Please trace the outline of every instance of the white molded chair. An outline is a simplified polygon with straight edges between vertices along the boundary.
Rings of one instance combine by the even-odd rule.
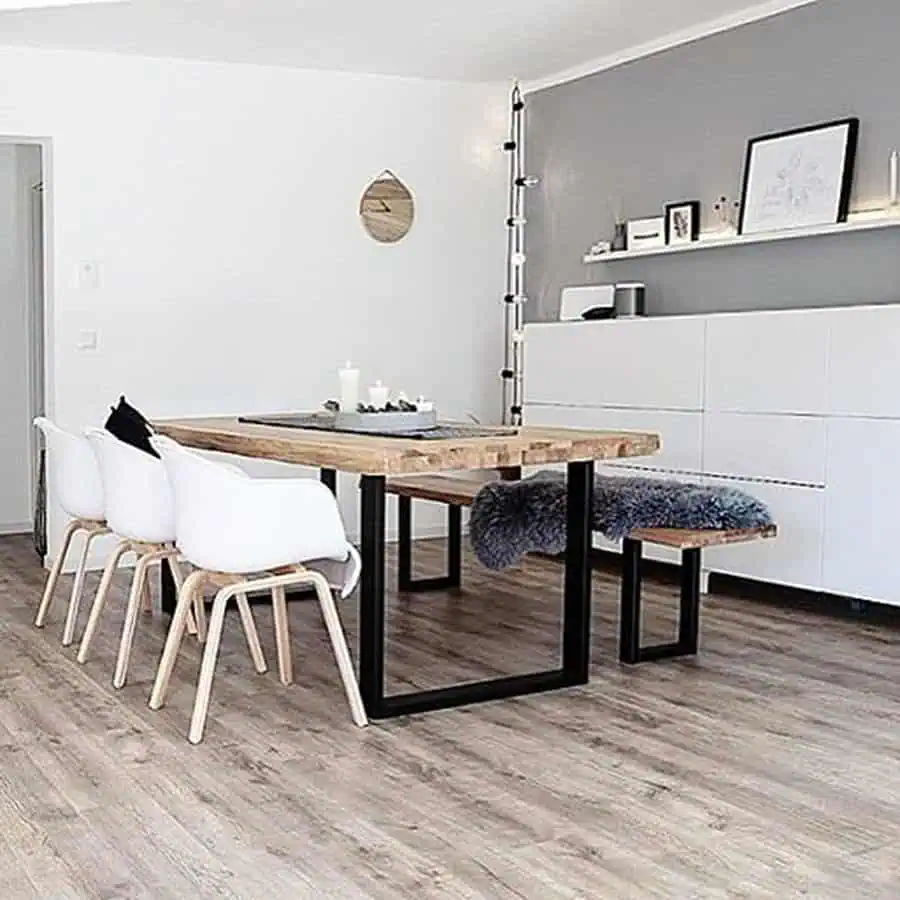
[[[280,679],[286,685],[293,681],[285,588],[290,585],[311,585],[316,592],[354,721],[360,727],[368,723],[329,579],[322,573],[336,567],[340,570],[340,595],[345,598],[357,584],[361,570],[359,556],[347,539],[335,497],[324,485],[309,479],[254,479],[236,467],[213,462],[163,437],[152,441],[163,457],[175,496],[177,543],[182,556],[199,569],[187,578],[182,587],[150,699],[150,708],[159,709],[164,703],[183,635],[194,591],[207,581],[219,587],[213,604],[188,739],[195,744],[202,740],[227,604],[231,596],[243,597],[248,590],[271,590]],[[270,573],[252,578],[251,573]]]
[[[63,646],[72,644],[83,590],[86,566],[91,544],[99,536],[109,533],[105,518],[104,494],[96,460],[85,437],[61,429],[47,418],[37,417],[33,424],[42,431],[46,442],[50,481],[55,499],[71,519],[64,533],[62,544],[47,579],[34,624],[38,627],[44,626],[67,554],[74,537],[81,532],[85,535],[85,541],[75,574],[62,637]]]
[[[85,434],[98,463],[106,501],[107,524],[120,540],[105,567],[78,653],[78,662],[83,664],[86,660],[107,599],[113,577],[121,559],[126,553],[134,552],[137,558],[129,595],[113,681],[114,687],[121,688],[125,684],[142,598],[149,599],[149,567],[168,559],[177,586],[183,584],[175,541],[175,519],[172,493],[162,461],[120,440],[103,429],[87,429]],[[251,618],[248,628],[248,636],[258,669],[265,672],[265,661],[259,662],[262,653]],[[192,632],[197,631],[192,614],[187,625]],[[202,613],[202,603],[197,607]]]

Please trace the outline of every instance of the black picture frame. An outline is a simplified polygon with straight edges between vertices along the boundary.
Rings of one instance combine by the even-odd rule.
[[[830,129],[847,128],[843,167],[837,213],[834,224],[846,222],[848,216],[857,152],[860,120],[856,117],[848,117],[763,135],[748,140],[742,182],[738,235],[745,233],[749,186],[755,149],[762,143],[769,142]],[[785,228],[772,230],[789,230]]]
[[[666,204],[665,209],[665,237],[666,245],[673,245],[672,236],[672,225],[674,214],[678,211],[688,209],[691,215],[689,240],[679,240],[673,243],[675,245],[693,242],[699,240],[701,206],[699,200],[692,200]]]

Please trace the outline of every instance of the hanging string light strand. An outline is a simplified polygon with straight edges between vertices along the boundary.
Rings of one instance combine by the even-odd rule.
[[[522,345],[524,336],[525,274],[526,255],[525,248],[525,196],[527,189],[538,184],[540,179],[525,174],[524,141],[524,121],[525,103],[517,82],[511,91],[510,126],[510,137],[503,145],[503,150],[510,154],[509,177],[508,213],[505,223],[507,231],[506,274],[504,322],[505,330],[504,367],[501,372],[503,387],[503,424],[518,425],[522,423],[523,401],[523,360]]]

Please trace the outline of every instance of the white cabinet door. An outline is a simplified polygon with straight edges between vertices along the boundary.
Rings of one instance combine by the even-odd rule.
[[[710,475],[725,475],[746,478],[756,478],[821,486],[825,485],[825,419],[821,417],[748,415],[725,413],[710,413],[704,416],[703,470]]]
[[[564,404],[575,406],[605,406],[700,411],[703,400],[703,366],[705,317],[668,318],[662,317],[612,321],[533,324],[525,328],[525,398],[527,403]]]
[[[704,569],[752,579],[817,590],[822,587],[822,565],[824,518],[824,493],[823,489],[708,478],[705,483],[712,485],[727,485],[745,491],[766,503],[771,511],[779,530],[777,538],[740,545],[712,548],[703,551]]]
[[[900,518],[900,422],[850,419],[829,420],[824,569],[824,586],[828,592],[900,605],[900,555],[897,551],[897,535]]]
[[[654,457],[636,458],[608,464],[616,467],[665,469],[699,473],[701,469],[701,446],[702,414],[644,410],[616,409],[598,409],[530,404],[524,410],[525,424],[561,427],[657,432],[662,436],[662,451]]]
[[[712,411],[736,412],[822,414],[826,408],[826,381],[830,312],[819,310],[792,311],[710,316],[707,329],[706,408]]]
[[[835,310],[831,314],[832,328],[828,388],[830,409],[833,414],[845,416],[900,417],[900,307],[895,306]]]

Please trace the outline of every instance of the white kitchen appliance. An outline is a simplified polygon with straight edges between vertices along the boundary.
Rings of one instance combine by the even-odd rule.
[[[610,318],[614,315],[615,285],[589,285],[565,287],[561,292],[560,321],[601,318]]]

